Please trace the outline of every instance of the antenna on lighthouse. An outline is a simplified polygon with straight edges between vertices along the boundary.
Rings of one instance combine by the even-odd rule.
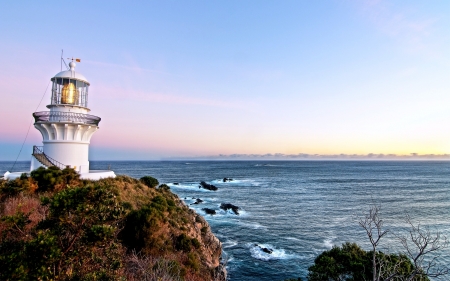
[[[62,48],[61,57],[61,72],[62,70],[62,66],[63,62],[64,64],[68,70],[69,68],[63,58],[63,50]]]

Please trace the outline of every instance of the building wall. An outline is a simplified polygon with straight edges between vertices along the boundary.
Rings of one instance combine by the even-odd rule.
[[[88,159],[89,147],[89,143],[78,142],[50,141],[44,141],[44,153],[48,156],[58,161],[63,164],[75,169],[78,173],[85,173],[89,172],[89,163]]]

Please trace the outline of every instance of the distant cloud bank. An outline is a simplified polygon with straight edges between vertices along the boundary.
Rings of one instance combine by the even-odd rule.
[[[425,154],[411,153],[406,155],[394,154],[378,154],[374,153],[364,154],[314,154],[300,153],[298,154],[269,153],[265,154],[227,154],[229,155],[222,154],[209,156],[191,157],[184,159],[201,160],[450,160],[450,154]]]

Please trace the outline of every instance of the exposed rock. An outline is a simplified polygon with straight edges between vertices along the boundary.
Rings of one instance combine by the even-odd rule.
[[[207,214],[210,215],[215,215],[216,213],[216,211],[214,209],[206,208],[201,209]]]
[[[255,244],[255,246],[260,248],[263,252],[270,254],[274,253],[273,252],[273,249],[268,248],[264,247],[259,246],[261,245]]]
[[[179,185],[179,183],[178,182],[174,182],[173,185]]]
[[[230,209],[237,215],[239,215],[239,211],[238,213],[239,207],[229,203],[222,203],[220,206],[220,208],[226,211]]]
[[[197,201],[192,204],[199,204],[203,202],[204,201],[199,198],[198,198],[195,200]]]
[[[231,178],[225,178],[224,177],[223,182],[233,181],[233,179]]]
[[[259,247],[261,248],[263,252],[270,254],[272,254],[273,250],[272,249],[264,248],[266,247],[263,248]]]
[[[207,183],[203,181],[200,183],[200,187],[208,190],[215,191],[219,189],[215,186]]]

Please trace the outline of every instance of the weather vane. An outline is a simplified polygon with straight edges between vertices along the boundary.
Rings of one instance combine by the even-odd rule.
[[[66,59],[74,61],[75,60],[76,62],[80,62],[82,61],[78,58],[75,58],[71,57],[73,58],[68,58]]]

